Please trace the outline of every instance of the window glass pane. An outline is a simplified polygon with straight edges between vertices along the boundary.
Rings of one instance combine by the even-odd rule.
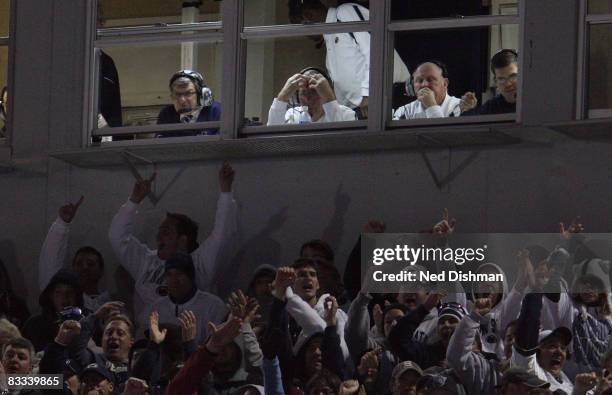
[[[10,0],[0,0],[0,37],[5,37],[9,35],[9,31],[10,9]]]
[[[401,0],[392,0],[391,20],[398,20],[420,19],[439,18],[457,18],[463,16],[498,15],[516,15],[518,12],[518,0],[492,0],[488,1],[476,0],[413,0],[409,1]]]
[[[308,23],[339,22],[355,22],[368,19],[368,1],[357,1],[351,2],[351,5],[343,5],[340,3],[348,3],[347,1],[307,0],[249,0],[244,2],[244,22],[245,26],[259,26]],[[352,4],[360,4],[358,14]]]
[[[186,42],[182,44],[138,46],[114,46],[102,49],[100,59],[101,78],[99,84],[99,112],[104,118],[98,117],[99,126],[135,126],[162,123],[180,123],[179,119],[191,115],[196,116],[193,121],[217,121],[220,110],[220,104],[215,102],[221,96],[222,50],[222,43],[200,43]],[[199,82],[195,74],[188,73],[174,84],[172,97],[169,87],[170,78],[181,69],[195,70],[203,76],[205,87],[203,94],[198,87]],[[180,118],[177,110],[182,113]]]
[[[612,3],[608,0],[589,0],[588,3],[588,13],[591,14],[603,14],[612,13]]]
[[[370,37],[368,32],[354,32],[356,33],[326,34],[324,42],[322,36],[273,39],[254,39],[248,41],[245,99],[245,112],[246,124],[264,124],[307,123],[309,114],[312,122],[326,122],[355,120],[354,108],[361,104],[368,91],[369,49]],[[308,67],[318,68],[319,72],[314,70],[299,72]],[[331,84],[323,74],[328,74]],[[304,111],[306,105],[309,111]]]
[[[589,57],[588,62],[589,66],[588,73],[588,105],[590,116],[596,116],[597,110],[612,108],[612,51],[609,44],[612,40],[612,24],[590,25],[589,38]],[[607,117],[611,117],[612,115],[608,113]]]
[[[186,23],[216,21],[221,20],[221,0],[192,1],[172,0],[98,0],[98,17],[99,27],[141,26],[145,25]]]
[[[494,25],[489,27],[424,31],[397,32],[395,36],[395,48],[398,55],[394,61],[394,75],[398,76],[398,63],[406,64],[412,75],[412,79],[406,84],[405,80],[394,78],[394,91],[392,107],[394,111],[394,119],[422,119],[458,116],[474,107],[474,112],[484,115],[515,112],[515,105],[518,86],[518,66],[515,52],[518,47],[518,25]],[[491,59],[494,54],[500,68],[496,68],[497,83],[490,67]],[[482,107],[474,103],[474,97],[480,105],[491,99],[492,101]],[[460,99],[468,92],[474,93],[466,96],[463,104]]]

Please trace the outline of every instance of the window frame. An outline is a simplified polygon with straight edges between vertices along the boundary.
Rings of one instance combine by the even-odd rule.
[[[591,119],[598,120],[612,119],[612,107],[605,109],[590,109],[588,104],[589,100],[588,94],[589,88],[589,77],[588,73],[589,69],[590,37],[590,30],[592,26],[603,24],[612,25],[612,13],[602,14],[589,14],[588,9],[588,0],[580,0],[578,7],[579,22],[578,33],[578,48],[577,81],[576,90],[577,94],[576,109],[576,120],[587,120]]]
[[[356,131],[379,133],[402,130],[423,132],[424,127],[449,128],[457,124],[465,126],[489,124],[493,127],[505,122],[515,125],[520,124],[522,117],[522,104],[523,78],[520,82],[516,113],[499,117],[483,116],[474,116],[467,120],[428,120],[421,122],[417,120],[391,121],[390,96],[392,85],[394,34],[398,31],[480,27],[507,24],[517,24],[519,29],[519,51],[523,50],[525,0],[517,0],[518,15],[485,15],[455,18],[420,19],[391,21],[391,0],[370,2],[370,17],[368,21],[331,23],[244,26],[245,0],[222,0],[221,5],[221,21],[184,24],[171,24],[164,26],[131,26],[96,29],[97,0],[88,0],[88,42],[86,66],[87,80],[84,84],[82,147],[91,147],[90,136],[149,133],[153,130],[162,131],[200,129],[204,127],[218,127],[221,133],[212,140],[231,140],[271,136],[321,135],[327,131],[354,135]],[[367,120],[306,125],[249,126],[243,124],[245,102],[247,39],[284,38],[317,34],[355,32],[370,31],[370,77],[369,116]],[[96,123],[98,82],[96,57],[101,48],[115,45],[173,43],[215,40],[223,42],[222,56],[223,72],[221,76],[221,101],[223,108],[220,121],[187,125],[133,126],[98,129],[93,127]],[[159,144],[170,139],[133,140],[103,143],[107,147],[130,144]],[[173,142],[194,140],[184,137],[170,138]],[[522,55],[519,59],[519,69],[525,73]],[[197,142],[211,140],[209,136],[198,136]],[[187,36],[183,32],[194,32]]]
[[[6,82],[7,90],[10,95],[14,95],[14,70],[15,48],[14,44],[15,40],[15,25],[17,9],[17,0],[9,0],[9,17],[8,26],[9,24],[8,36],[4,36],[0,37],[0,46],[7,47],[7,52],[8,56],[7,63],[7,78]],[[12,138],[13,129],[12,125],[13,113],[13,105],[9,105],[5,121],[7,132],[5,138],[0,139],[0,161],[5,159],[8,160]]]

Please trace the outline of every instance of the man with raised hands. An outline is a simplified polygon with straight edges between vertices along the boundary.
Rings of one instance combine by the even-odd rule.
[[[120,262],[128,271],[134,279],[136,293],[145,306],[151,306],[160,296],[160,291],[164,282],[164,263],[169,257],[178,252],[188,253],[192,256],[195,268],[195,284],[199,290],[210,291],[221,260],[222,251],[230,245],[237,231],[236,204],[232,196],[232,186],[235,172],[227,161],[219,171],[220,196],[218,200],[214,226],[212,232],[202,243],[198,245],[198,224],[186,215],[175,213],[167,213],[164,221],[160,224],[157,236],[157,249],[152,249],[137,239],[133,234],[134,221],[140,204],[151,191],[151,186],[155,178],[155,173],[148,179],[140,180],[136,182],[129,200],[123,204],[111,222],[109,233],[111,245]],[[138,322],[145,328],[149,311],[140,311]]]

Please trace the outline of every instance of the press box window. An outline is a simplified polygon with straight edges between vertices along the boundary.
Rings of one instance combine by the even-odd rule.
[[[1,90],[0,95],[0,141],[3,141],[8,135],[8,105],[10,93],[7,88],[8,82],[9,47],[10,13],[10,0],[1,0],[0,3],[0,86]]]
[[[357,62],[366,63],[363,54],[351,51],[356,59],[346,59],[335,64],[336,78],[344,81],[333,81],[326,66],[326,56],[332,57],[327,61],[336,62],[321,43],[323,35],[315,35],[307,37],[293,37],[249,40],[247,44],[246,84],[245,93],[245,124],[249,126],[267,125],[272,126],[291,124],[340,122],[355,121],[357,116],[353,110],[361,101],[362,87],[367,86],[369,75],[361,70],[366,79],[356,77],[351,79],[343,78],[348,74],[352,75],[361,68],[355,66]],[[369,33],[358,36],[347,33],[327,34],[328,41],[340,48],[355,47],[355,39],[365,40],[369,47]]]
[[[519,40],[518,25],[510,24],[458,29],[439,29],[396,32],[394,36],[395,48],[400,53],[405,54],[402,60],[408,67],[411,73],[411,79],[402,84],[399,90],[395,90],[390,104],[392,120],[411,120],[415,123],[430,122],[435,119],[466,118],[461,121],[476,120],[465,116],[504,114],[510,119],[514,119],[520,74],[517,59]],[[491,58],[497,54],[496,59],[505,60],[504,67],[499,69],[497,79],[491,68]],[[496,105],[487,110],[478,107],[493,99]]]
[[[94,143],[160,137],[206,135],[218,135],[221,106],[218,102],[221,92],[222,48],[221,1],[134,1],[127,5],[123,2],[112,0],[101,0],[97,3],[96,16],[97,28],[93,54],[92,91],[96,91],[89,103],[89,122],[93,130],[90,142]],[[170,87],[170,78],[182,69],[187,71]]]

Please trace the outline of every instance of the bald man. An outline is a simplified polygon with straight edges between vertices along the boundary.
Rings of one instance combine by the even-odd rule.
[[[442,63],[438,61],[430,61],[419,64],[413,75],[412,83],[417,96],[416,100],[401,107],[396,110],[393,117],[394,120],[411,119],[442,118],[452,116],[459,116],[462,112],[470,110],[476,106],[477,100],[473,92],[467,92],[461,99],[448,95],[448,89],[449,81],[446,66]]]

